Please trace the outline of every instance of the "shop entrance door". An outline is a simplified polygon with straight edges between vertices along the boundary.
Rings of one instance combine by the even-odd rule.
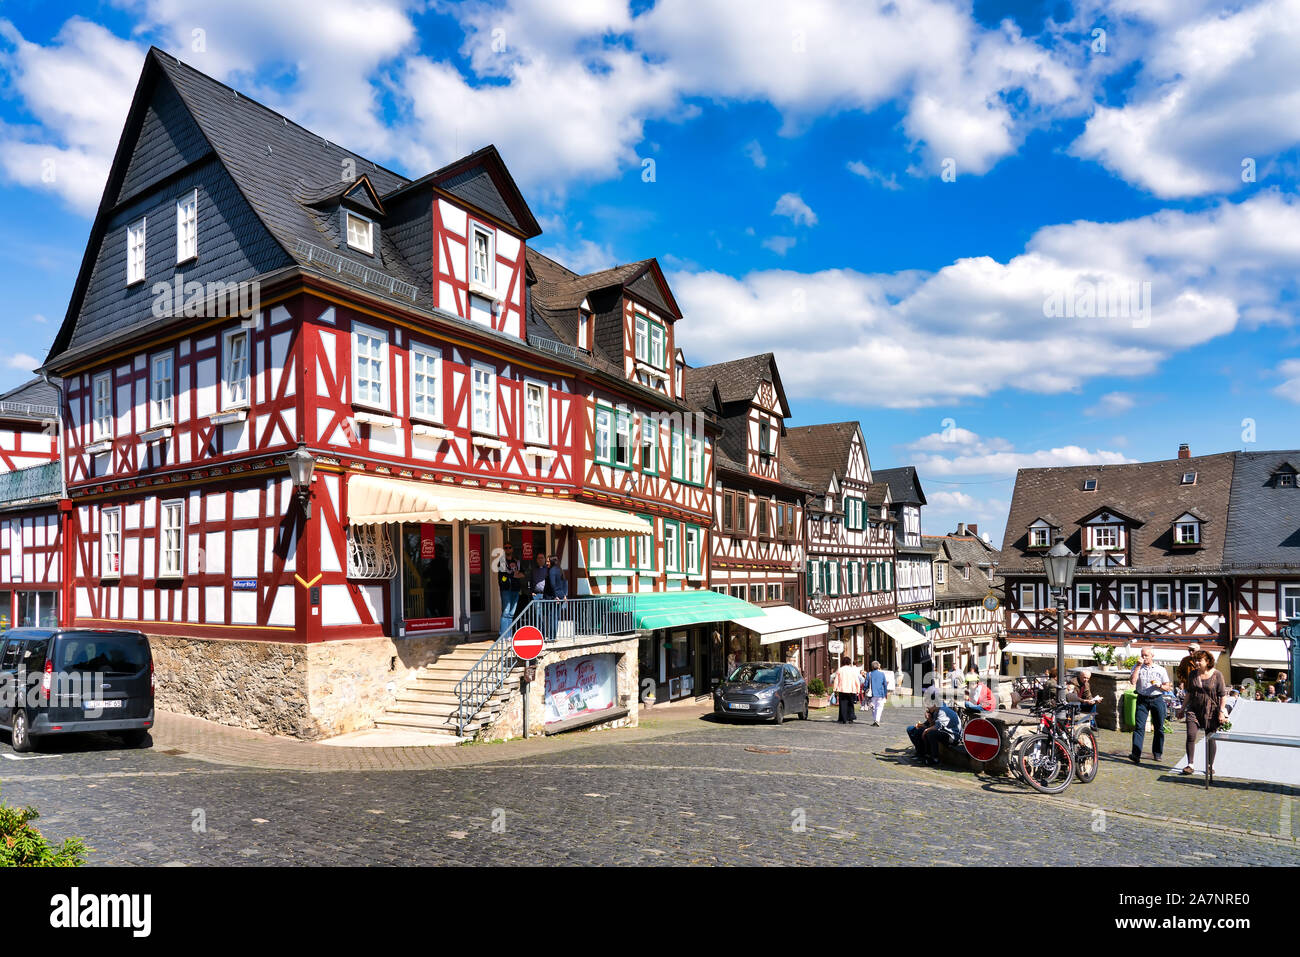
[[[491,622],[492,613],[490,602],[488,559],[490,539],[488,526],[470,526],[468,533],[468,553],[466,557],[467,576],[469,597],[470,632],[494,631]]]

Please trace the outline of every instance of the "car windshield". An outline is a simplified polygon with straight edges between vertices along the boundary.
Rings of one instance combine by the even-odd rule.
[[[60,673],[98,673],[116,675],[133,675],[147,668],[150,656],[147,640],[142,637],[123,635],[74,634],[63,636],[58,643],[59,648],[56,665]]]
[[[780,684],[782,668],[778,665],[742,664],[730,674],[729,681],[736,682],[766,684]]]

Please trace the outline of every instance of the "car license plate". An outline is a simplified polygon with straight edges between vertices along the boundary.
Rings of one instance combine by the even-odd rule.
[[[121,700],[102,700],[98,701],[84,701],[84,710],[96,710],[119,709],[123,707],[124,702]]]
[[[751,706],[747,703],[729,703],[729,708],[736,710],[749,710]]]

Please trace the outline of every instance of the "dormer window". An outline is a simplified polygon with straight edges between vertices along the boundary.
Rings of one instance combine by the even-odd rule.
[[[1049,546],[1050,529],[1044,527],[1030,528],[1030,533],[1029,546],[1032,548],[1045,548]]]
[[[146,219],[141,219],[127,228],[127,283],[130,285],[144,280],[146,273]]]
[[[1194,472],[1187,472],[1183,473],[1180,484],[1185,485],[1195,485],[1197,473],[1193,471]]]
[[[1195,522],[1179,522],[1175,527],[1175,543],[1181,545],[1186,545],[1197,544],[1199,541],[1199,523]]]
[[[591,314],[585,310],[581,310],[579,316],[578,347],[579,348],[590,352],[590,332]]]
[[[369,255],[373,255],[373,224],[370,220],[351,212],[346,212],[347,244],[352,248]]]
[[[759,423],[759,453],[763,456],[769,456],[772,454],[770,433],[771,429],[770,423],[765,419]]]
[[[1119,530],[1117,526],[1103,525],[1091,527],[1091,548],[1098,550],[1107,550],[1119,548]]]
[[[1296,483],[1296,477],[1294,473],[1282,472],[1277,475],[1276,480],[1277,487],[1283,487],[1288,488],[1295,487]]]
[[[1097,478],[1088,478],[1084,480],[1083,487],[1083,491],[1095,491],[1097,488]]]

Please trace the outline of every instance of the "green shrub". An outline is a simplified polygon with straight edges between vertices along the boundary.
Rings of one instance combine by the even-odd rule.
[[[823,681],[819,678],[815,678],[808,682],[808,691],[809,695],[819,697],[827,694],[827,689]]]
[[[57,848],[52,847],[44,836],[30,822],[38,818],[39,814],[33,807],[15,808],[0,802],[0,867],[77,867],[86,863],[89,850],[80,838],[68,838]]]

